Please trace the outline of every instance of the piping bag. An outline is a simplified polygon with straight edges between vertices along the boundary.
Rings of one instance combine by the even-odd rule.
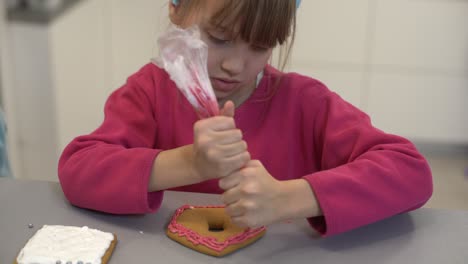
[[[153,59],[153,63],[161,68],[165,69],[178,88],[194,108],[200,119],[215,116],[219,114],[219,107],[209,78],[207,66],[208,54],[208,46],[201,40],[200,31],[197,25],[184,29],[172,25],[158,38],[159,52],[159,58]]]

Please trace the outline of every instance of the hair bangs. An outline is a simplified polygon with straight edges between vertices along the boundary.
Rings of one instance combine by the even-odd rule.
[[[269,48],[284,44],[295,29],[295,1],[281,0],[224,0],[224,6],[212,16],[210,23],[217,28],[230,33],[235,37],[240,37],[245,41],[254,45]]]

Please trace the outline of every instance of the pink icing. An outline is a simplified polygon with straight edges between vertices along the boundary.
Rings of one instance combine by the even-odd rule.
[[[201,244],[219,252],[231,245],[244,242],[246,240],[253,237],[267,229],[265,227],[261,227],[253,229],[248,228],[243,232],[227,239],[223,242],[218,241],[215,237],[202,236],[193,230],[187,228],[181,224],[177,223],[177,219],[185,210],[195,208],[222,208],[225,206],[205,206],[203,207],[199,206],[195,207],[187,205],[185,205],[177,209],[168,227],[169,230],[173,233],[177,233],[181,237],[185,236],[189,241],[196,245]]]
[[[194,80],[198,80],[189,88],[190,93],[197,99],[198,105],[194,105],[195,109],[198,114],[200,118],[206,118],[215,116],[219,114],[219,107],[217,102],[215,98],[213,98],[207,90],[208,89],[212,90],[212,87],[205,87],[205,90],[201,84],[199,75],[197,71],[193,69],[192,74],[194,76]]]

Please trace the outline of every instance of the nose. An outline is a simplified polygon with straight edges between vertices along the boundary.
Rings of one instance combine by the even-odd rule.
[[[227,73],[231,76],[234,76],[240,74],[243,70],[245,66],[245,61],[246,61],[245,57],[247,53],[242,49],[244,48],[235,48],[230,51],[223,59],[221,63],[221,68]]]

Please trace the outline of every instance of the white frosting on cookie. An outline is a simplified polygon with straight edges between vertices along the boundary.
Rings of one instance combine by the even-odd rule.
[[[103,256],[110,245],[114,238],[113,234],[104,232],[86,227],[62,226],[58,225],[52,226],[44,225],[27,243],[20,252],[17,258],[18,264],[56,264],[58,260],[63,264],[70,262],[74,264],[80,261],[84,264],[90,263],[95,264],[100,264]]]

